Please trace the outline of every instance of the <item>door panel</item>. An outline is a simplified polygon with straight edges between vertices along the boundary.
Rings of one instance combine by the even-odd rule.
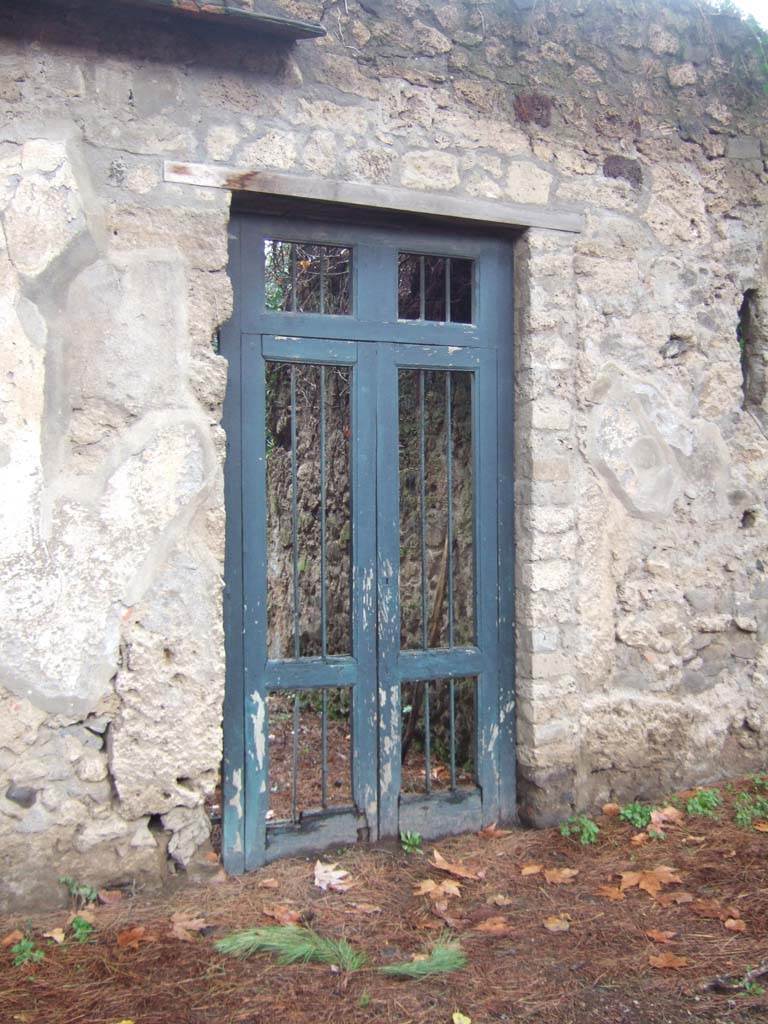
[[[222,350],[231,363],[225,418],[227,433],[227,695],[225,709],[224,858],[228,871],[248,870],[276,857],[412,830],[426,837],[480,827],[514,807],[511,656],[511,508],[500,511],[500,499],[511,502],[510,404],[497,399],[511,381],[510,247],[481,237],[429,230],[411,233],[270,217],[234,220],[231,269],[237,297],[235,318],[222,332]]]

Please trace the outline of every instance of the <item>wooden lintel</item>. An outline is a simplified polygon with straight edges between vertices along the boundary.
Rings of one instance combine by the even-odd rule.
[[[431,192],[418,192],[414,190],[284,174],[266,170],[245,170],[237,167],[184,162],[164,161],[164,181],[278,196],[463,220],[512,227],[536,227],[574,233],[583,231],[584,217],[580,212],[556,207],[499,202]]]

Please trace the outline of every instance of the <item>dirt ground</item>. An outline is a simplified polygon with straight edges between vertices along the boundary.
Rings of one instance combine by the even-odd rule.
[[[244,878],[228,879],[212,864],[212,878],[159,899],[138,894],[92,909],[94,932],[85,942],[44,938],[42,933],[67,926],[69,912],[1,921],[0,938],[19,928],[46,953],[41,963],[13,966],[9,943],[1,948],[0,1021],[4,1024],[266,1024],[279,1021],[300,1024],[450,1024],[456,1010],[479,1024],[501,1021],[537,1024],[711,1024],[768,1021],[768,831],[733,823],[733,797],[753,785],[745,780],[722,788],[723,802],[715,819],[685,814],[679,822],[663,824],[664,839],[633,840],[639,831],[613,815],[600,815],[598,843],[583,847],[554,829],[465,836],[425,845],[423,854],[404,854],[399,847],[332,851],[321,858],[347,869],[353,887],[343,893],[322,891],[315,886],[312,860],[281,861]],[[268,924],[291,909],[321,935],[346,939],[369,956],[369,966],[348,976],[329,966],[306,964],[281,967],[267,954],[239,962],[216,953],[213,942],[235,929]],[[418,981],[391,979],[377,972],[377,966],[412,958],[445,932],[459,940],[469,962],[458,973]],[[459,893],[441,900],[413,892],[425,880],[459,882]],[[171,935],[171,917],[180,913],[195,921],[183,937]],[[455,874],[432,866],[435,848],[454,868]],[[568,931],[549,931],[553,918],[566,923]],[[578,871],[567,882],[561,868]]]

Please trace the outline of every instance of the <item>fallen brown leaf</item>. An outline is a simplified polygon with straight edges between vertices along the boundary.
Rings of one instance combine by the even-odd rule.
[[[117,936],[117,945],[121,948],[129,948],[138,949],[140,943],[143,942],[147,943],[156,941],[156,936],[152,934],[148,933],[145,926],[136,926],[119,932]]]
[[[665,952],[657,956],[649,956],[649,964],[654,967],[660,969],[680,969],[688,965],[690,961],[688,958],[679,956],[669,952]]]
[[[648,842],[650,838],[646,832],[639,832],[632,837],[630,841],[632,845],[639,846],[644,845]]]
[[[613,901],[621,901],[625,899],[624,893],[618,886],[601,885],[595,894]]]
[[[219,855],[213,850],[205,852],[204,859],[210,863],[219,863]]]
[[[513,905],[514,900],[501,894],[496,894],[498,895],[493,896],[490,902],[499,907],[504,907]]]
[[[65,932],[63,928],[55,928],[47,932],[43,933],[43,937],[52,939],[55,943],[60,944],[65,941]]]
[[[666,944],[677,935],[677,931],[666,931],[655,929],[651,929],[645,932],[647,937],[660,944]]]
[[[79,909],[81,910],[72,911],[67,918],[67,924],[69,925],[75,918],[79,918],[91,924],[95,924],[96,916],[95,912],[87,909]]]
[[[682,838],[682,843],[686,845],[700,845],[706,842],[706,837],[702,836],[694,836],[690,835]]]
[[[564,932],[569,930],[572,919],[570,915],[565,912],[560,914],[547,917],[543,922],[544,928],[551,932]]]
[[[656,897],[656,902],[663,907],[668,907],[674,904],[678,905],[683,904],[692,903],[694,900],[694,895],[686,891],[679,891],[677,892],[663,893]]]
[[[571,884],[579,873],[579,869],[565,868],[551,868],[544,871],[544,876],[547,882],[552,885],[567,884]]]
[[[299,912],[281,904],[265,904],[262,908],[262,913],[266,916],[276,920],[279,924],[283,925],[298,924],[301,920],[301,916]]]
[[[761,821],[754,823],[753,828],[757,831],[763,833],[768,833],[768,821]]]
[[[601,809],[603,814],[610,817],[616,817],[620,812],[621,808],[618,803],[605,803]]]
[[[352,883],[346,870],[339,868],[338,863],[326,864],[317,859],[314,870],[314,885],[325,891],[335,891],[343,894],[351,887]]]
[[[427,895],[434,900],[440,900],[460,896],[461,892],[461,888],[460,884],[452,879],[448,879],[437,882],[431,879],[424,879],[413,891],[414,895],[421,896]]]
[[[170,935],[182,941],[194,941],[196,934],[206,927],[206,921],[202,918],[196,918],[189,914],[182,911],[178,911],[172,915]]]
[[[522,866],[521,871],[521,876],[529,876],[539,874],[543,869],[543,865],[535,863],[527,863]]]
[[[661,831],[666,825],[677,825],[682,821],[684,816],[682,811],[670,805],[666,807],[652,811],[651,818],[650,827],[657,831]]]
[[[24,933],[20,930],[16,929],[5,935],[0,944],[4,948],[14,945],[24,938]]]
[[[483,839],[496,839],[511,835],[513,831],[499,828],[495,822],[494,823],[483,828],[476,834]]]
[[[451,928],[455,929],[459,929],[465,924],[465,920],[448,914],[448,906],[447,901],[436,901],[431,904],[432,913]]]
[[[747,926],[745,921],[731,917],[724,920],[724,927],[732,932],[741,933],[746,931]]]
[[[645,891],[653,897],[657,896],[664,884],[680,884],[681,880],[675,869],[665,865],[661,865],[651,870],[630,871],[620,873],[621,880],[620,887],[622,891],[635,887]]]
[[[382,909],[380,906],[364,902],[353,902],[349,904],[349,906],[360,913],[372,915],[373,914],[381,913]]]
[[[275,878],[270,877],[260,880],[258,883],[258,888],[266,889],[271,890],[277,890],[279,887],[279,881]]]
[[[479,932],[487,934],[500,935],[508,934],[512,931],[512,927],[506,918],[502,916],[494,916],[486,919],[474,927],[473,931]]]
[[[114,905],[121,902],[124,898],[124,893],[118,889],[111,890],[107,889],[98,890],[98,899],[101,904],[106,905]]]
[[[473,871],[468,869],[461,864],[449,862],[441,855],[437,849],[433,849],[433,861],[429,862],[431,866],[448,873],[455,877],[473,880],[476,880],[479,876],[477,871]]]

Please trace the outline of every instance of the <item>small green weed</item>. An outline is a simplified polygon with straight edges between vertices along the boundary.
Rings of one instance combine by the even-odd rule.
[[[13,956],[13,966],[22,966],[28,964],[35,964],[40,962],[45,958],[45,954],[43,950],[37,948],[33,940],[26,936],[10,947],[10,951]]]
[[[405,832],[400,832],[400,840],[403,851],[407,854],[423,854],[422,845],[422,836],[417,832],[407,831]]]
[[[597,842],[600,830],[597,824],[590,818],[583,814],[571,816],[562,823],[559,828],[560,833],[565,837],[572,837],[577,838],[581,845],[591,845]]]
[[[694,795],[687,799],[685,806],[686,813],[692,816],[697,816],[714,818],[716,809],[721,805],[721,798],[717,790],[711,789],[702,789],[697,791]]]
[[[389,965],[379,968],[380,972],[391,977],[413,979],[417,980],[439,974],[450,973],[464,967],[466,963],[466,956],[458,942],[448,939],[440,939],[436,941],[428,955],[424,955],[417,959],[401,963]]]
[[[79,942],[86,942],[94,931],[94,926],[90,922],[79,916],[72,918],[70,925],[74,939]]]
[[[737,795],[734,804],[734,820],[739,827],[750,828],[755,820],[768,819],[768,797],[742,792]]]
[[[75,907],[80,908],[85,906],[89,903],[96,902],[98,896],[98,892],[94,887],[84,883],[80,883],[70,876],[63,876],[58,879],[58,883],[66,887]]]
[[[367,958],[363,953],[355,950],[344,940],[335,940],[322,937],[310,929],[294,925],[276,925],[250,929],[230,934],[217,942],[214,947],[222,954],[243,958],[261,952],[277,954],[278,963],[282,965],[311,962],[335,965],[347,972],[356,971],[366,963]]]
[[[361,1008],[366,1008],[370,1005],[371,999],[371,995],[367,992],[363,992],[360,996],[358,1002],[358,1006]]]
[[[762,791],[768,792],[768,772],[762,773],[754,773],[749,778],[755,788]]]
[[[663,831],[659,831],[648,828],[648,835],[652,840],[659,841],[666,841],[667,836]]]
[[[766,990],[765,987],[754,981],[746,980],[746,979],[741,982],[742,992],[740,994],[747,996],[758,997],[764,995]]]
[[[620,819],[629,823],[639,830],[645,829],[651,822],[652,806],[634,801],[620,808],[619,817]]]

